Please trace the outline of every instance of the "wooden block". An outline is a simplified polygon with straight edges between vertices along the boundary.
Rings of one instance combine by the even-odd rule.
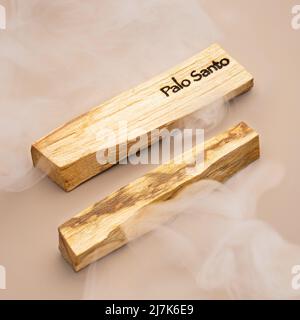
[[[227,131],[205,142],[204,163],[199,170],[186,170],[189,164],[172,162],[169,164],[163,165],[115,192],[80,213],[59,227],[59,247],[64,257],[73,267],[77,271],[125,244],[130,240],[135,238],[149,231],[150,227],[142,228],[136,228],[145,218],[145,210],[149,205],[172,198],[185,186],[201,179],[213,179],[222,182],[255,160],[259,157],[259,139],[258,134],[244,123],[240,123]],[[196,146],[187,153],[190,157],[200,150]],[[155,219],[162,222],[168,221],[168,217],[162,216]]]
[[[220,99],[230,99],[250,89],[253,84],[253,77],[217,44],[213,44],[205,50],[170,70],[136,87],[121,94],[62,126],[34,143],[31,148],[33,164],[48,174],[50,178],[65,190],[69,191],[88,179],[109,168],[112,164],[102,165],[98,163],[96,156],[97,151],[108,150],[106,136],[100,137],[96,135],[103,128],[109,128],[114,131],[117,137],[114,147],[127,141],[127,151],[137,138],[136,129],[141,128],[148,133],[157,128],[167,128],[176,121]],[[120,120],[127,120],[128,135],[120,134],[118,130],[118,124]],[[117,150],[117,161],[121,158]],[[148,141],[152,143],[157,141]]]

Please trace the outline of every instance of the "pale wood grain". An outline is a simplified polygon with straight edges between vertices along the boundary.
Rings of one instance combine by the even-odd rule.
[[[73,267],[77,271],[125,244],[129,241],[151,230],[151,226],[137,229],[137,225],[145,219],[145,210],[149,205],[172,198],[184,187],[201,179],[212,179],[222,182],[255,160],[259,157],[259,139],[258,134],[244,123],[240,123],[227,131],[205,142],[204,165],[198,170],[186,170],[189,164],[172,162],[161,166],[108,196],[80,213],[59,227],[59,247],[64,257]],[[190,157],[200,150],[196,147],[187,152]],[[166,222],[168,217],[162,215],[156,218],[160,222]]]
[[[134,130],[142,127],[148,134],[153,129],[166,127],[178,120],[220,99],[230,99],[250,89],[253,84],[253,77],[248,72],[217,44],[213,44],[205,50],[164,73],[140,85],[117,96],[55,130],[32,145],[31,152],[34,165],[47,173],[49,177],[65,190],[70,191],[81,183],[110,167],[111,164],[102,165],[97,162],[96,152],[100,150],[106,150],[104,146],[105,136],[101,137],[97,136],[97,132],[105,127],[111,128],[117,135],[116,145],[128,140],[128,148],[135,142],[137,137]],[[230,64],[197,81],[193,81],[191,85],[168,97],[159,89],[172,83],[171,78],[174,77],[179,80],[187,78],[191,79],[190,74],[193,70],[199,71],[211,65],[212,61],[219,61],[224,58],[229,58]],[[117,134],[119,120],[128,120],[128,136]]]

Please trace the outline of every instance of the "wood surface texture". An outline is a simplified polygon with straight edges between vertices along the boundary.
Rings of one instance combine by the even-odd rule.
[[[201,179],[212,179],[222,182],[255,160],[259,158],[259,137],[257,133],[242,122],[237,125],[205,142],[204,151],[204,162],[199,170],[186,170],[191,164],[170,162],[161,166],[115,192],[81,212],[59,227],[59,247],[65,259],[71,264],[75,271],[79,270],[130,241],[151,230],[150,224],[142,228],[138,227],[149,215],[156,214],[150,210],[152,205],[175,197],[181,189],[190,184]],[[161,215],[155,218],[160,223],[167,221],[169,217]],[[195,147],[187,152],[189,157],[200,151]]]
[[[164,73],[140,85],[117,96],[60,127],[33,144],[31,149],[33,164],[48,174],[50,178],[65,190],[69,191],[88,179],[109,168],[112,164],[99,164],[96,157],[97,151],[104,150],[117,146],[126,141],[128,149],[135,143],[138,135],[136,129],[142,128],[148,134],[155,128],[167,128],[176,121],[192,113],[221,99],[230,99],[249,90],[253,84],[253,77],[217,44],[213,44],[205,50]],[[107,136],[97,134],[104,128],[108,128],[114,131],[117,138],[113,145],[107,145]],[[119,121],[127,120],[128,135],[118,132]],[[118,149],[116,149],[117,160],[120,160]],[[213,67],[212,62],[217,62]],[[216,67],[219,63],[220,68]],[[157,141],[148,141],[152,143]]]

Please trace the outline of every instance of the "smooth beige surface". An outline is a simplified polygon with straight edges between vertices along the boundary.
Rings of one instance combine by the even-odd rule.
[[[282,164],[286,170],[284,179],[280,185],[266,194],[260,199],[257,210],[259,217],[267,221],[289,241],[300,244],[299,187],[300,176],[299,167],[300,160],[299,141],[300,128],[299,124],[300,114],[299,78],[300,72],[300,31],[293,30],[291,26],[291,7],[297,2],[286,0],[247,1],[235,0],[211,0],[200,2],[223,33],[223,38],[220,44],[225,48],[252,73],[256,81],[253,90],[233,103],[225,120],[216,130],[220,131],[241,120],[245,121],[260,134],[261,140],[262,159],[274,160]],[[73,272],[61,257],[57,247],[57,226],[85,207],[150,170],[149,166],[131,167],[117,166],[112,169],[82,185],[71,193],[67,194],[47,179],[24,192],[16,193],[1,192],[0,199],[1,212],[0,237],[0,264],[5,266],[7,271],[7,290],[0,290],[0,298],[48,298],[57,299],[62,298],[75,299],[84,297],[86,280],[90,274],[88,269],[77,274]],[[140,298],[147,297],[147,289],[137,297],[131,289],[133,283],[127,283],[130,262],[125,248],[100,261],[102,271],[118,270],[118,273],[111,274],[106,281],[97,289],[101,298]],[[171,285],[167,283],[164,297],[169,298],[175,297],[198,298],[197,292],[177,292]],[[150,282],[155,278],[154,274],[146,280]],[[101,59],[109,59],[109,53]],[[34,114],[31,115],[34,124]],[[125,264],[127,269],[122,269]]]

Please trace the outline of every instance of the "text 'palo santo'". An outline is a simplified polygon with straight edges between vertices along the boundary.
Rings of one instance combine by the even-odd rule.
[[[175,93],[191,85],[192,81],[196,82],[201,80],[203,77],[207,77],[211,74],[221,69],[226,66],[231,62],[228,58],[224,58],[218,62],[216,61],[212,61],[212,64],[208,66],[208,67],[197,72],[197,70],[193,70],[190,74],[190,75],[192,79],[184,79],[180,82],[174,77],[171,78],[174,84],[169,86],[165,86],[160,89],[167,97],[169,97],[169,93],[170,91],[174,93]]]

